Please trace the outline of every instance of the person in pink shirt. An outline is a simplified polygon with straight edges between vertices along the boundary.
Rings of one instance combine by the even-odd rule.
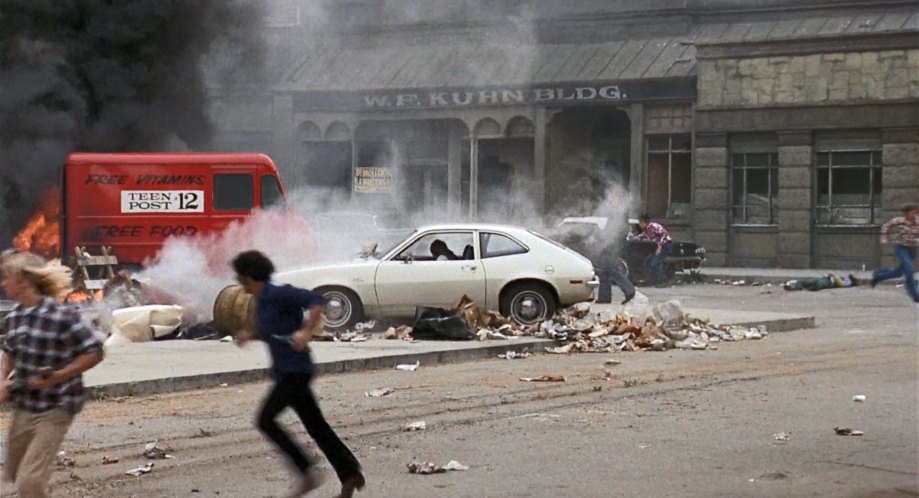
[[[668,278],[665,271],[666,259],[670,256],[672,239],[667,229],[658,223],[652,222],[650,217],[646,214],[642,214],[639,219],[639,224],[643,232],[631,238],[633,240],[641,240],[654,242],[656,245],[655,253],[647,257],[644,262],[646,273],[655,285],[662,286],[667,285]]]

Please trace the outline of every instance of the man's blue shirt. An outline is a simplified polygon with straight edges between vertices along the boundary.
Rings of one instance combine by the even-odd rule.
[[[268,281],[256,301],[256,325],[262,340],[267,343],[272,359],[272,372],[275,378],[287,373],[313,373],[314,368],[308,349],[300,352],[294,350],[290,341],[294,332],[302,328],[304,317],[304,310],[312,306],[325,304],[321,294],[289,285],[278,286]]]

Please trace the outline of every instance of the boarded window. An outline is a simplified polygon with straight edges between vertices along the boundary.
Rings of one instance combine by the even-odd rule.
[[[691,204],[692,182],[692,174],[691,135],[685,134],[676,135],[652,135],[647,137],[648,145],[648,185],[647,210],[649,215],[656,218],[688,218]]]
[[[868,225],[877,223],[881,215],[880,206],[882,183],[882,156],[879,137],[876,132],[863,132],[852,131],[846,132],[819,134],[816,139],[816,198],[815,215],[816,223],[820,225]]]
[[[732,210],[732,224],[776,225],[778,190],[778,164],[777,143],[775,135],[738,135],[731,138]]]

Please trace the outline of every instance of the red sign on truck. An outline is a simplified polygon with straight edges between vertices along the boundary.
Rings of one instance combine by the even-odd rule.
[[[62,251],[64,256],[70,255],[76,246],[84,246],[88,249],[111,246],[120,263],[139,264],[156,255],[168,237],[200,235],[222,230],[235,221],[243,220],[255,210],[283,203],[285,194],[277,169],[269,157],[263,154],[198,153],[75,153],[69,155],[62,171],[63,198]]]

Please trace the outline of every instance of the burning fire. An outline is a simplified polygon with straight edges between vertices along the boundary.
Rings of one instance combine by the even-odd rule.
[[[97,290],[94,294],[87,291],[75,291],[68,294],[65,299],[66,302],[77,302],[98,301],[102,301],[104,298],[102,290]]]
[[[39,209],[29,220],[25,227],[13,238],[13,246],[19,251],[31,251],[48,258],[59,257],[61,252],[60,231],[60,192],[58,187],[51,187],[42,194]]]

